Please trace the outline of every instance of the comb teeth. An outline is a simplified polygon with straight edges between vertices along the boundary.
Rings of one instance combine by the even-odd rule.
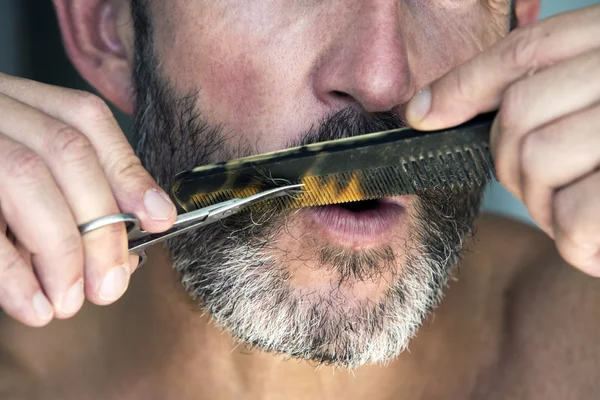
[[[382,132],[309,145],[231,161],[226,163],[201,167],[178,174],[173,187],[174,197],[186,212],[234,198],[246,197],[277,186],[292,184],[304,184],[304,191],[297,195],[269,200],[269,205],[277,204],[287,208],[308,207],[422,193],[432,189],[445,188],[455,189],[467,186],[481,186],[490,181],[494,175],[492,159],[489,148],[489,131],[494,115],[487,115],[456,128],[447,131],[425,133],[407,129]]]
[[[269,204],[287,208],[298,208],[336,204],[366,200],[371,200],[390,196],[415,194],[438,188],[461,188],[465,186],[480,186],[490,182],[493,176],[493,165],[489,147],[477,146],[464,151],[458,150],[452,153],[441,153],[417,160],[400,160],[399,165],[332,174],[324,176],[307,176],[296,182],[286,182],[290,184],[301,183],[305,185],[302,193],[294,196],[276,198],[269,200]],[[196,208],[201,208],[237,197],[248,197],[266,188],[257,185],[208,193],[199,193],[191,197]]]

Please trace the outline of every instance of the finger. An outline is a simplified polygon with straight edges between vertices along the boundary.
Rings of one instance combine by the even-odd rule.
[[[36,268],[37,276],[58,315],[67,315],[73,313],[65,295],[71,286],[80,280],[82,272],[83,254],[81,239],[69,208],[43,161],[31,150],[0,134],[0,200],[4,220],[15,237],[32,255],[32,260]],[[0,258],[0,268],[8,268],[12,265],[18,265],[15,254],[8,252],[7,258]],[[24,277],[24,282],[30,281]]]
[[[24,263],[33,271],[33,264],[31,254],[18,240],[14,235],[9,229],[3,217],[0,214],[0,234],[3,234],[8,240],[19,254]],[[0,209],[1,212],[1,206]]]
[[[528,208],[533,218],[544,231],[553,237],[552,208],[552,198],[556,190],[578,180],[594,171],[600,164],[600,103],[582,111],[557,120],[529,134],[524,138],[521,148],[517,153],[521,155],[517,163],[521,165],[520,184],[522,194],[521,198]],[[600,196],[600,190],[595,196]]]
[[[26,266],[32,270],[33,271],[34,270],[32,256],[30,252],[13,236],[12,238],[9,238],[19,255],[22,259]]]
[[[21,257],[10,241],[2,234],[0,234],[0,258],[2,261],[0,264],[0,308],[9,315],[15,319],[27,325],[34,327],[40,327],[45,325],[51,321],[54,313],[53,307],[41,289],[32,269],[26,263]]]
[[[0,216],[0,228],[4,227],[0,232],[3,232],[13,248],[7,247],[5,253],[0,255],[1,259],[6,261],[9,266],[6,270],[13,272],[6,274],[10,276],[0,278],[0,282],[3,282],[9,290],[5,290],[5,296],[0,295],[6,301],[0,300],[0,307],[5,307],[13,308],[9,315],[27,325],[34,327],[38,327],[46,325],[56,314],[52,305],[44,293],[33,270],[33,262],[31,258],[31,254],[16,238],[8,228]],[[18,306],[20,298],[24,307]],[[1,247],[2,238],[0,234],[0,245]],[[27,304],[29,304],[29,310],[27,310]],[[16,266],[19,269],[13,270]],[[33,307],[33,313],[30,311]],[[18,254],[15,256],[14,251]],[[34,293],[32,297],[30,293]],[[7,306],[3,306],[5,302]]]
[[[150,232],[161,232],[170,228],[176,217],[176,209],[168,196],[143,167],[118,125],[106,103],[96,96],[86,92],[77,91],[44,84],[20,78],[9,77],[0,75],[0,93],[3,93],[66,123],[84,134],[89,140],[95,150],[110,184],[120,209],[124,212],[133,213],[140,219],[142,228]]]
[[[600,277],[600,215],[598,211],[600,207],[600,172],[598,171],[567,187],[556,193],[554,208],[555,238],[558,249],[562,257],[570,264],[593,276]]]
[[[492,139],[492,144],[497,138],[514,137],[533,130],[552,121],[592,106],[600,100],[600,79],[598,79],[600,68],[600,48],[559,63],[527,78],[520,80],[508,88],[504,94],[499,114],[499,120],[502,130],[505,134]]]
[[[94,150],[86,137],[67,125],[19,101],[0,95],[0,132],[19,141],[39,155],[43,159],[69,206],[77,225],[102,217],[120,212],[110,186]],[[85,266],[85,274],[86,292],[91,300],[99,304],[107,304],[118,299],[126,289],[129,275],[122,272],[129,270],[127,239],[124,223],[105,227],[84,235],[84,260],[79,267]],[[83,287],[78,277],[62,295],[68,302],[63,304],[63,308],[68,306],[70,316],[74,306],[78,308],[83,304],[84,296]],[[57,316],[67,316],[66,310],[57,308]]]
[[[597,22],[600,15],[600,5],[564,14],[516,30],[487,50],[451,71],[417,94],[408,104],[406,114],[408,121],[413,127],[423,130],[434,130],[457,125],[470,119],[478,114],[494,110],[499,107],[504,91],[513,83],[535,70],[543,69],[553,64],[579,55],[600,47],[600,26]]]
[[[31,255],[27,249],[21,244],[10,230],[8,230],[8,227],[4,219],[1,214],[1,206],[0,209],[0,235],[4,235],[16,250],[23,261],[27,267],[33,271],[33,265]]]
[[[596,79],[600,68],[600,50],[595,50],[551,67],[531,77],[517,82],[506,91],[497,119],[492,130],[490,139],[496,165],[497,174],[501,181],[517,198],[522,199],[520,174],[521,166],[519,162],[520,151],[523,139],[528,133],[555,120],[591,106],[600,100],[600,80]],[[572,130],[567,128],[564,133],[568,137]],[[538,154],[531,154],[534,158]],[[589,133],[589,128],[584,128]],[[536,142],[535,137],[531,141]]]

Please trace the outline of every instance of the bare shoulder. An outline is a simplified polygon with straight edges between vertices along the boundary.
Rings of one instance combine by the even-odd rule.
[[[499,374],[506,387],[510,387],[511,393],[504,398],[524,398],[567,399],[600,398],[600,312],[600,279],[591,278],[565,263],[560,257],[551,240],[542,233],[514,222],[491,218],[484,222],[483,235],[490,241],[494,235],[500,243],[493,244],[491,253],[498,258],[493,262],[496,268],[503,268],[503,257],[509,260],[511,273],[504,290],[505,314],[503,351]]]

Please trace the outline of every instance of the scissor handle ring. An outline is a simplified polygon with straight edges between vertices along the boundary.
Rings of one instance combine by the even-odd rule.
[[[126,229],[128,233],[137,228],[139,228],[139,220],[135,215],[127,213],[120,214],[115,214],[103,217],[90,221],[79,226],[79,230],[82,235],[87,233],[101,228],[105,226],[113,224],[122,222],[126,224]]]

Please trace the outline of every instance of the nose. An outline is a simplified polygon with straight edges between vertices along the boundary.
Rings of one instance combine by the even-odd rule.
[[[378,112],[389,111],[410,99],[414,93],[413,84],[406,47],[401,30],[400,8],[398,0],[376,0],[366,1],[362,0],[361,5],[354,14],[353,20],[348,22],[347,27],[341,30],[336,40],[327,50],[317,70],[315,88],[319,100],[333,107],[344,105],[357,104],[367,112]]]

